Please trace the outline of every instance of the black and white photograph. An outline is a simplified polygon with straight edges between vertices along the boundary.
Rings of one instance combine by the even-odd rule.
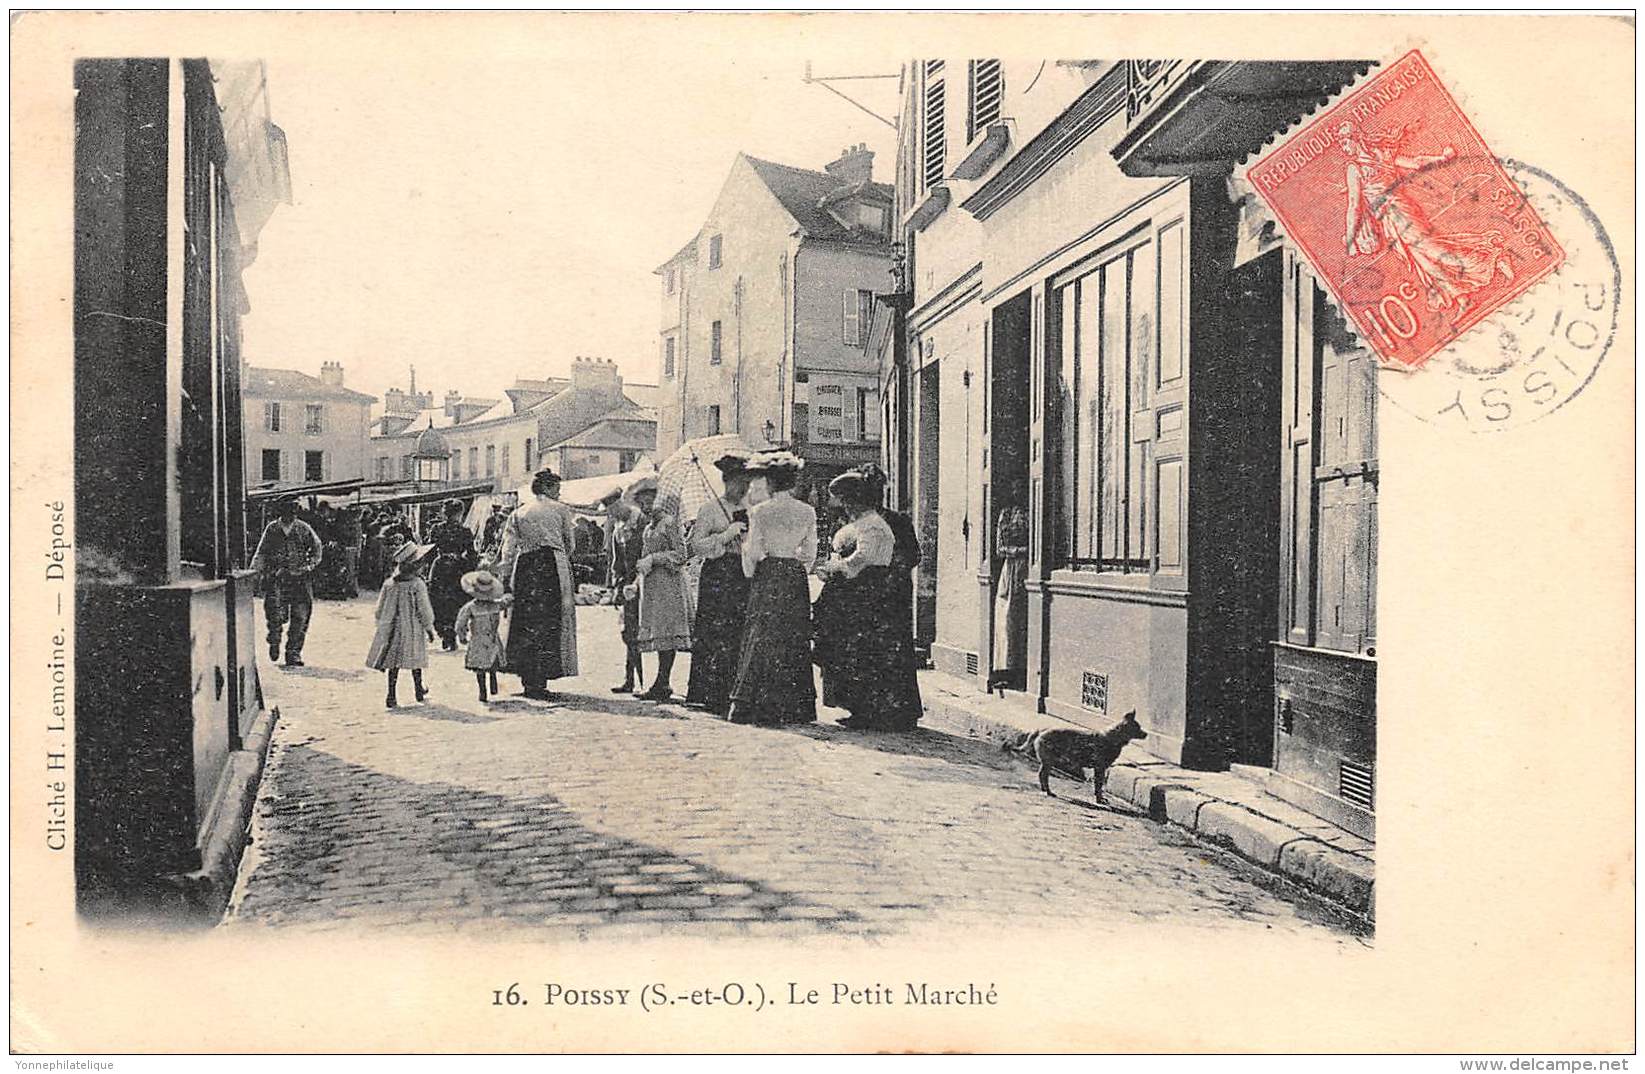
[[[1550,15],[327,12],[12,13],[12,664],[12,1052],[26,1053],[587,1051],[1626,1054],[1633,1052],[1632,416],[1632,17]],[[1572,63],[1590,71],[1580,106],[1560,101]],[[197,1015],[233,993],[246,1009]]]

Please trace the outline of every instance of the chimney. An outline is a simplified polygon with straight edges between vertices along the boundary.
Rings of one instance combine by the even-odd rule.
[[[404,413],[406,405],[405,393],[397,388],[390,388],[384,392],[384,409],[386,414],[395,415]]]
[[[340,363],[332,361],[323,362],[321,369],[320,379],[325,385],[333,387],[342,387],[344,383],[344,371]]]
[[[574,361],[572,369],[572,389],[599,391],[611,394],[621,393],[622,379],[614,363],[603,358],[578,356]]]
[[[874,153],[866,147],[866,142],[842,150],[839,158],[825,166],[825,171],[843,184],[853,185],[871,181]]]
[[[453,389],[447,391],[444,400],[444,412],[447,417],[455,417],[457,410],[462,398],[460,392]]]

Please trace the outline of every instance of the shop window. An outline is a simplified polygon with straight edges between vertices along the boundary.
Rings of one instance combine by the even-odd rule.
[[[1184,568],[1185,444],[1182,311],[1183,235],[1178,221],[1108,253],[1090,270],[1059,288],[1061,354],[1066,407],[1061,515],[1066,565],[1079,569],[1128,574],[1181,574]]]

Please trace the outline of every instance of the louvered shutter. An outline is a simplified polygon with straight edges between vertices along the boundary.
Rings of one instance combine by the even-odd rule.
[[[855,346],[860,345],[860,309],[857,289],[844,290],[842,306],[842,339],[845,344]]]

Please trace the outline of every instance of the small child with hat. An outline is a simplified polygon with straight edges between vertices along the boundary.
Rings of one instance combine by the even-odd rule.
[[[376,610],[377,629],[366,658],[366,666],[387,672],[388,678],[386,708],[398,708],[396,693],[398,671],[403,668],[411,669],[416,699],[422,703],[428,695],[423,683],[422,671],[427,665],[427,643],[435,639],[435,618],[426,582],[418,572],[418,566],[434,545],[405,541],[389,556],[396,569],[382,588]]]
[[[497,671],[503,668],[504,651],[500,635],[501,618],[506,614],[512,598],[504,593],[503,582],[490,570],[488,562],[478,569],[461,577],[461,587],[473,598],[458,611],[455,625],[457,640],[467,645],[464,666],[474,672],[478,687],[478,698],[483,703],[488,702],[488,677],[490,696],[498,694]]]

